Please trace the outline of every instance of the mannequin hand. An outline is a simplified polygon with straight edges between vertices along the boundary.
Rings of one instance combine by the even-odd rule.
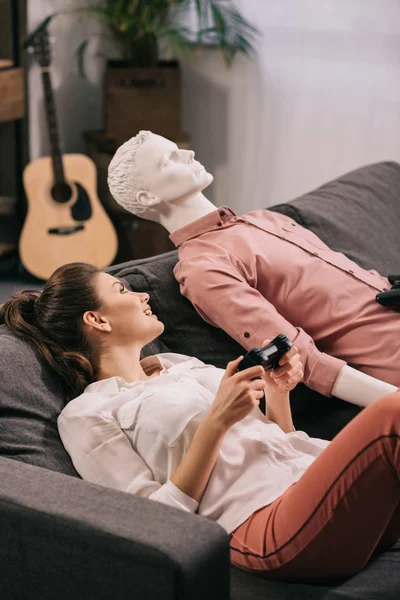
[[[297,346],[292,346],[288,352],[280,359],[278,368],[272,370],[264,371],[263,378],[266,384],[266,389],[273,394],[285,394],[292,390],[304,377],[303,368]],[[270,339],[263,340],[262,347],[263,347],[270,343]]]

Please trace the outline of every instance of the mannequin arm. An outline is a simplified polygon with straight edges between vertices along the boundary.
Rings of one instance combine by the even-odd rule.
[[[339,373],[332,390],[332,394],[336,397],[359,406],[365,407],[369,405],[379,398],[396,391],[396,386],[391,385],[359,371],[345,364]]]
[[[313,340],[305,331],[286,320],[266,298],[247,281],[240,266],[236,267],[222,256],[213,255],[211,265],[207,256],[197,256],[190,260],[186,259],[177,264],[174,270],[175,277],[180,284],[181,293],[189,299],[196,310],[204,320],[223,330],[247,350],[256,347],[261,347],[264,339],[272,339],[279,334],[284,334],[298,347],[304,370],[304,384],[326,396],[330,396],[337,377],[345,362],[318,350]]]

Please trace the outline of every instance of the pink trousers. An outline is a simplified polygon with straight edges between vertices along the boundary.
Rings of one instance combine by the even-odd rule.
[[[230,549],[232,563],[242,569],[256,573],[269,579],[302,582],[318,582],[351,576],[361,570],[375,553],[388,548],[400,538],[400,389],[396,393],[383,397],[362,411],[339,433],[296,483],[274,502],[254,513],[231,534]]]

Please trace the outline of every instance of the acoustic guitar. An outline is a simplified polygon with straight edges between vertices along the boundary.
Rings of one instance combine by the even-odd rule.
[[[51,57],[49,36],[46,22],[26,38],[24,46],[34,55],[40,66],[44,90],[47,124],[50,142],[51,156],[32,161],[25,168],[23,174],[23,182],[28,204],[26,217],[19,241],[20,259],[26,270],[39,279],[47,279],[55,269],[64,264],[77,261],[89,263],[101,268],[110,264],[115,257],[118,247],[117,236],[113,225],[97,196],[97,174],[95,165],[89,157],[79,154],[61,154],[54,98],[50,71]]]

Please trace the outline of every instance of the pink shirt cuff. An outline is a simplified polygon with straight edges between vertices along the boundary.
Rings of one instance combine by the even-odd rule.
[[[307,381],[305,377],[305,383],[311,388],[326,396],[331,396],[333,387],[337,377],[342,369],[346,364],[346,362],[342,360],[321,352],[318,352],[317,360],[313,363],[308,375]],[[312,364],[312,359],[308,361]]]

